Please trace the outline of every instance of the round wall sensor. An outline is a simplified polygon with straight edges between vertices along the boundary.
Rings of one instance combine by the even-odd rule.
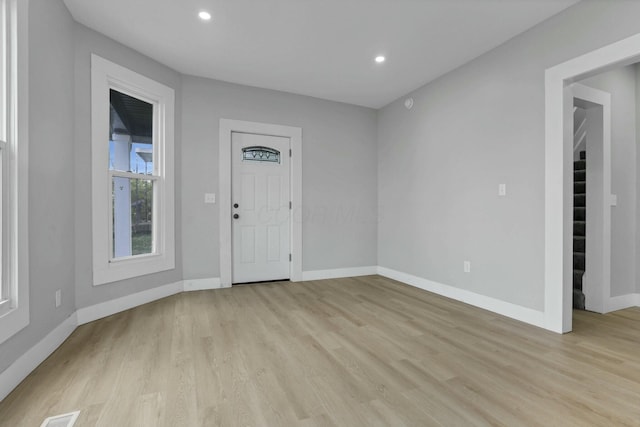
[[[414,102],[413,98],[407,98],[404,103],[404,105],[407,109],[411,109],[413,107],[414,103]]]

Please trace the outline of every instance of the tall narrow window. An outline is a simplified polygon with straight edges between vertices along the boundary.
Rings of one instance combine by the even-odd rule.
[[[26,326],[29,322],[28,279],[27,198],[28,184],[27,179],[28,125],[27,116],[28,110],[26,93],[28,81],[22,76],[27,76],[27,53],[26,34],[27,16],[25,2],[17,0],[0,0],[0,242],[0,344]]]
[[[173,129],[174,93],[172,89],[97,56],[92,55],[92,157],[94,286],[101,284],[174,268],[173,191]]]
[[[153,126],[155,105],[111,88],[110,91],[109,165],[112,193],[110,199],[112,205],[109,210],[112,214],[110,238],[112,260],[125,257],[154,254],[154,196],[154,184],[160,177],[155,169],[154,154],[154,139]]]

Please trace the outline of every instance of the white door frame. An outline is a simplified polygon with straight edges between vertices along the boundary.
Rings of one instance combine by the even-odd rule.
[[[593,199],[601,201],[600,207],[593,205],[593,209],[602,209],[601,224],[592,224],[590,218],[591,204],[587,211],[587,236],[592,235],[586,252],[587,262],[586,282],[583,281],[583,291],[586,302],[586,309],[601,313],[607,312],[608,301],[610,297],[611,259],[611,170],[611,94],[575,82],[571,87],[574,99],[578,99],[600,106],[602,111],[602,140],[595,143],[602,143],[602,153],[601,162],[602,171],[601,194],[595,194]],[[591,191],[587,182],[587,205],[589,205]],[[590,160],[587,150],[587,165],[594,163],[593,155]],[[593,259],[598,255],[600,255],[601,259]],[[601,248],[593,248],[594,244]],[[589,139],[589,135],[587,135],[587,146]],[[595,229],[598,233],[592,233]],[[591,269],[593,274],[588,273]]]
[[[228,287],[232,285],[232,243],[231,198],[232,194],[231,183],[232,178],[231,157],[231,142],[232,132],[236,132],[289,138],[292,152],[290,167],[290,192],[292,204],[290,223],[291,223],[291,246],[292,259],[290,265],[290,280],[296,282],[302,280],[302,216],[295,214],[302,212],[302,128],[295,127],[226,119],[220,119],[219,142],[219,195],[220,229],[220,278],[221,286]]]
[[[573,135],[571,135],[573,115],[573,94],[569,85],[574,82],[614,68],[628,65],[637,62],[640,58],[640,33],[547,69],[545,73],[545,277],[545,328],[559,333],[570,332],[572,327],[572,198],[566,197],[573,194],[572,185]]]

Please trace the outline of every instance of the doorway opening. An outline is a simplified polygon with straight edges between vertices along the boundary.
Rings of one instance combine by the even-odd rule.
[[[573,309],[586,310],[602,313],[606,312],[605,303],[610,293],[611,243],[611,94],[579,83],[573,83],[571,87],[573,98],[573,221],[573,274],[572,279],[573,297]]]
[[[579,81],[613,69],[637,63],[640,58],[640,34],[628,38],[609,45],[547,69],[545,73],[545,313],[545,328],[560,333],[570,332],[572,328],[573,298],[573,201],[573,126],[572,127],[574,100],[572,84]],[[611,297],[607,294],[608,303],[611,304]],[[613,200],[610,193],[608,203]],[[585,304],[589,300],[585,294]],[[587,152],[587,160],[591,156]]]

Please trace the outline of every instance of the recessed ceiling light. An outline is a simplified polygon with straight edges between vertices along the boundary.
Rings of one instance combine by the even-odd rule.
[[[205,11],[200,11],[198,15],[200,19],[204,20],[202,21],[207,21],[211,20],[212,17],[210,13]]]
[[[381,63],[385,62],[386,59],[385,56],[380,55],[376,57],[375,58],[375,62],[377,63]]]

